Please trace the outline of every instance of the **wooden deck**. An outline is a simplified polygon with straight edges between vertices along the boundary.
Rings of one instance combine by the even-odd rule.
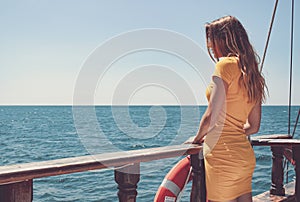
[[[272,195],[271,196],[270,191],[266,191],[266,192],[260,194],[253,197],[253,202],[264,202],[268,201],[273,202],[284,202],[295,201],[294,192],[295,194],[295,181],[293,181],[284,186],[285,190],[285,194],[284,196],[280,196]]]

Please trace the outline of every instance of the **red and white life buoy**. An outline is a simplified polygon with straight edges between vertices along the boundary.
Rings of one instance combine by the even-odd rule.
[[[177,163],[169,172],[164,179],[157,192],[155,197],[154,202],[176,202],[177,199],[179,195],[184,188],[186,183],[190,181],[191,181],[192,178],[190,172],[191,172],[190,157],[188,156]]]

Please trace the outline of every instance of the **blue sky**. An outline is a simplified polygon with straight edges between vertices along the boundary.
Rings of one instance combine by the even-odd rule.
[[[169,0],[160,1],[156,0],[149,1],[141,0],[120,1],[82,0],[14,0],[6,1],[0,0],[0,25],[1,29],[0,46],[0,105],[32,104],[43,105],[64,105],[73,103],[73,95],[76,81],[84,63],[91,53],[104,42],[113,37],[132,30],[148,28],[156,28],[170,30],[182,34],[196,42],[201,47],[205,48],[204,24],[225,15],[234,15],[243,23],[248,32],[251,41],[260,56],[262,55],[275,0],[254,0],[250,1],[242,0],[179,1]],[[266,60],[263,71],[269,88],[270,94],[266,104],[275,105],[288,105],[289,67],[290,21],[291,1],[279,1],[277,13]],[[113,91],[116,80],[122,78],[114,74],[125,74],[130,70],[129,66],[140,65],[147,65],[152,63],[165,65],[169,61],[174,65],[177,73],[183,72],[186,81],[191,76],[192,87],[196,94],[198,104],[206,104],[204,90],[192,76],[181,61],[167,54],[162,54],[147,52],[126,58],[115,65],[115,69],[106,75],[107,91],[100,89],[101,81],[95,93],[95,104],[110,104],[109,91]],[[130,104],[174,104],[174,96],[166,90],[149,86],[144,88],[131,97]],[[299,43],[299,4],[295,0],[295,21],[293,91],[292,104],[300,105],[300,93],[296,88],[300,86],[300,68],[298,68],[300,51]]]

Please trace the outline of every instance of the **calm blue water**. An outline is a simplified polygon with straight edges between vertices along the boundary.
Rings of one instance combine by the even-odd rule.
[[[100,106],[95,109],[96,118],[94,121],[92,115],[86,113],[86,108],[78,109],[76,114],[82,114],[81,119],[74,123],[72,107],[68,106],[0,106],[0,165],[4,165],[40,161],[98,153],[165,146],[180,143],[196,133],[201,115],[206,107],[186,107],[170,106],[156,107],[144,106],[118,107]],[[117,201],[117,186],[114,180],[113,169],[79,173],[36,179],[34,181],[34,201]],[[141,164],[141,177],[138,187],[138,201],[152,201],[161,182],[166,174],[179,159],[178,158]],[[287,134],[287,126],[288,108],[284,106],[263,106],[260,134]],[[257,163],[253,181],[253,193],[257,194],[270,188],[271,158],[271,153],[269,147],[255,147]],[[183,195],[182,201],[189,201],[190,183]],[[292,123],[294,123],[299,107],[293,106],[292,111]],[[299,138],[300,131],[299,126],[295,136]],[[292,180],[294,174],[291,170],[289,179]],[[292,166],[288,167],[292,170]]]

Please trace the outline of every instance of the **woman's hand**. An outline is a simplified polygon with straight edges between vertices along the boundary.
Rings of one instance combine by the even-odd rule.
[[[205,136],[201,138],[200,138],[197,136],[196,136],[193,141],[192,143],[195,144],[202,144],[204,141],[206,136]]]
[[[194,141],[195,136],[193,136],[189,138],[183,143],[186,144],[193,144],[193,139]]]

